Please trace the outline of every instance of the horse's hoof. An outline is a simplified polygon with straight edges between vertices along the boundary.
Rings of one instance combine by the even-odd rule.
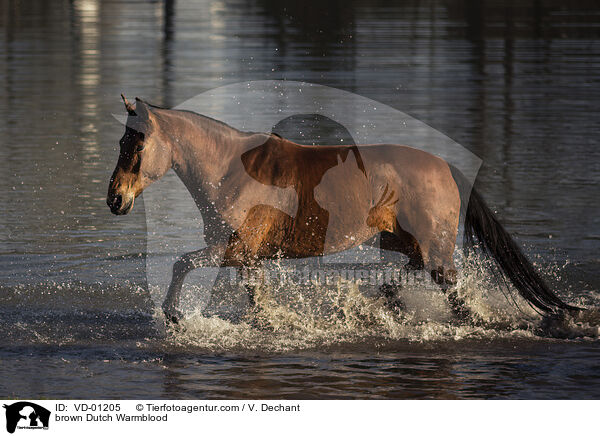
[[[397,298],[395,300],[387,301],[386,304],[388,308],[388,309],[397,314],[401,314],[401,313],[406,311],[406,307],[404,303],[401,299]]]
[[[165,314],[167,324],[179,324],[180,317],[179,317],[175,315],[171,315]]]
[[[450,292],[446,294],[449,305],[457,325],[471,325],[478,326],[478,321],[474,317],[472,312],[467,306],[464,300],[458,296],[457,292]]]
[[[474,324],[474,319],[472,314],[470,310],[465,306],[464,301],[459,304],[455,304],[451,305],[451,310],[455,321],[460,325]]]
[[[183,314],[179,310],[175,309],[174,308],[170,309],[163,308],[163,313],[167,322],[167,324],[179,324],[179,320],[183,319]]]
[[[385,299],[385,302],[388,309],[397,314],[404,312],[406,308],[402,300],[398,296],[398,291],[399,287],[387,284],[385,284],[380,287],[380,291]]]
[[[252,308],[247,312],[246,317],[246,323],[252,328],[262,331],[269,331],[271,332],[275,330],[267,318],[264,317],[257,308]]]
[[[250,327],[257,330],[267,332],[274,332],[275,328],[267,321],[254,318],[253,319],[249,319],[247,322]]]
[[[540,330],[543,332],[550,332],[559,329],[564,326],[567,320],[566,315],[564,311],[560,311],[553,313],[548,313],[544,314],[540,323]]]

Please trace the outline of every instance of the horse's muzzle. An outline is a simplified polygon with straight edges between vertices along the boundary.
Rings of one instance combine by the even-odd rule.
[[[117,195],[107,197],[107,204],[113,214],[118,215],[124,215],[128,213],[133,207],[134,199],[132,198],[124,203],[123,198],[120,194],[115,194]]]

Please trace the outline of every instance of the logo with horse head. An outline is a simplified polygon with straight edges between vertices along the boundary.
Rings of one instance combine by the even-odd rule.
[[[9,433],[14,433],[17,428],[22,429],[48,429],[50,416],[51,412],[45,408],[34,403],[25,401],[21,401],[8,405],[4,405],[6,418],[6,428]]]

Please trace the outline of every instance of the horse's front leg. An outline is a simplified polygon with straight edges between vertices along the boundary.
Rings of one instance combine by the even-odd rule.
[[[264,286],[267,279],[265,276],[265,272],[260,261],[255,260],[251,263],[242,265],[239,270],[241,275],[244,279],[244,286],[247,292],[248,300],[248,308],[246,316],[246,321],[251,326],[260,330],[266,330],[273,331],[273,327],[265,313],[261,310],[260,303],[256,299],[256,290],[258,286]]]
[[[182,312],[177,309],[180,301],[181,291],[186,275],[191,271],[200,267],[216,267],[221,266],[225,250],[224,246],[217,245],[215,246],[209,246],[202,249],[184,254],[177,260],[173,266],[173,273],[171,282],[165,299],[162,305],[163,312],[167,320],[171,322],[177,323],[183,316]]]
[[[251,311],[255,310],[256,306],[256,289],[258,285],[263,283],[264,277],[261,263],[253,262],[255,263],[243,265],[239,269],[239,273],[243,278],[244,286],[247,292],[249,309]]]

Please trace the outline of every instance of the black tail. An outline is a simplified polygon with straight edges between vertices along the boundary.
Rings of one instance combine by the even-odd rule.
[[[464,223],[464,249],[472,248],[477,241],[482,250],[493,258],[503,274],[508,277],[523,298],[536,308],[546,312],[555,313],[564,310],[579,310],[581,309],[567,304],[553,293],[512,238],[498,221],[492,212],[478,193],[472,188],[469,200]]]

